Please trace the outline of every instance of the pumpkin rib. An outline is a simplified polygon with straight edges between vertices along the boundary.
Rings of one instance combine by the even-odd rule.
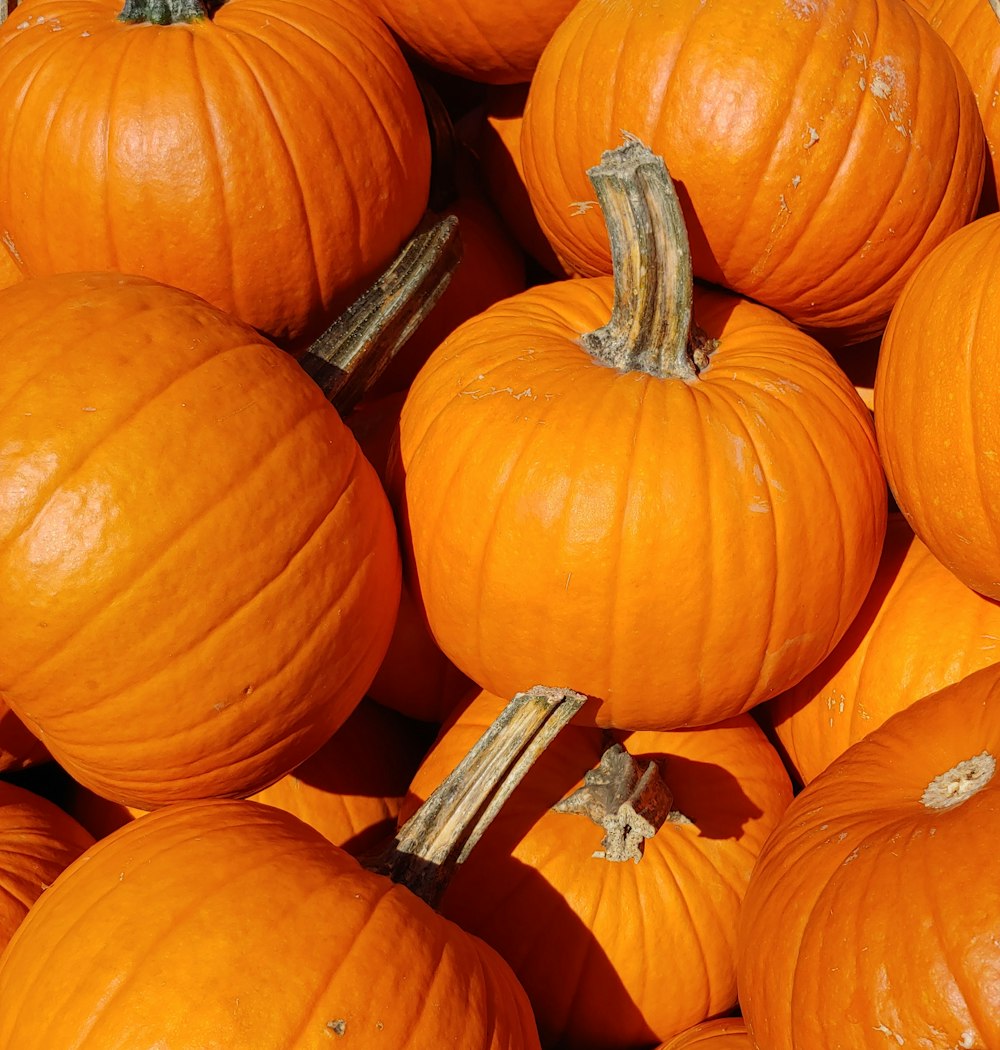
[[[266,88],[260,71],[251,61],[249,56],[250,48],[245,49],[238,44],[253,43],[253,39],[240,33],[230,31],[219,35],[219,39],[242,64],[247,73],[248,79],[257,90],[263,112],[267,115],[274,130],[272,142],[287,160],[293,177],[289,180],[298,199],[301,225],[306,232],[304,240],[308,246],[309,260],[304,267],[311,276],[310,295],[321,298],[321,285],[316,244],[317,239],[305,195],[305,185],[300,176],[300,166],[296,161],[289,142],[276,112],[271,91]],[[260,41],[275,54],[284,59],[288,67],[299,73],[302,67],[293,65],[290,59],[267,42]],[[208,102],[206,96],[205,103],[207,110]]]
[[[993,391],[995,380],[987,363],[984,369],[987,375],[981,376],[978,370],[985,360],[983,356],[971,352],[972,346],[978,341],[981,319],[987,300],[995,294],[995,287],[989,282],[983,282],[974,315],[968,329],[969,333],[965,346],[965,359],[967,363],[968,381],[965,385],[966,411],[953,414],[962,420],[972,420],[978,418],[977,393],[982,390]],[[966,432],[972,458],[981,463],[989,462],[983,446],[984,436],[979,427],[967,426]],[[986,525],[995,547],[1000,544],[1000,524],[994,514],[984,514],[981,520]],[[991,501],[985,482],[985,471],[974,471],[975,480],[982,505],[989,506]],[[1000,245],[996,251],[997,260],[993,267],[1000,265]],[[987,413],[993,412],[993,405],[987,402]],[[954,352],[954,348],[949,347],[949,352]]]
[[[144,561],[137,575],[120,579],[120,586],[108,596],[90,619],[78,623],[45,658],[35,664],[33,671],[43,670],[54,660],[59,658],[65,647],[107,613],[114,614],[114,603],[147,577],[161,561],[172,553],[174,546],[213,513],[221,513],[221,500],[215,499],[195,514],[187,516],[179,529],[165,540],[159,551]],[[250,606],[252,602],[278,580],[340,507],[339,499],[327,512],[307,536],[302,537],[299,546],[289,554],[280,569],[238,605],[215,620],[207,633],[196,641],[199,645]],[[264,463],[279,452],[283,441],[292,437],[299,426],[324,411],[322,403],[316,403],[310,410],[283,433],[262,458],[251,464],[249,470],[231,479],[227,489],[217,491],[213,496],[228,497],[247,484]],[[149,682],[161,668],[146,667],[142,669],[142,681]],[[163,654],[167,660],[172,662],[178,654]],[[33,525],[46,507],[43,507],[29,525]],[[351,468],[356,463],[358,453],[354,450]],[[0,552],[8,541],[5,537],[0,544]],[[139,408],[140,413],[150,402]],[[56,490],[63,488],[65,479]]]

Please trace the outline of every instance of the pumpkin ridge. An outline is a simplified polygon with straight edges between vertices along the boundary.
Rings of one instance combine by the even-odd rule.
[[[954,412],[949,425],[954,425],[956,418],[960,420],[973,420],[978,418],[977,393],[981,390],[993,391],[995,381],[989,370],[985,355],[975,353],[972,349],[980,339],[979,332],[983,325],[981,320],[987,301],[994,295],[994,287],[991,282],[984,280],[967,331],[964,356],[967,363],[968,382],[965,386],[966,404],[965,412]],[[966,426],[966,436],[973,458],[979,462],[989,462],[983,445],[984,436],[978,427]],[[1000,544],[1000,524],[993,514],[982,515],[982,522],[986,525],[995,547]],[[992,500],[986,488],[985,471],[974,471],[975,479],[980,499],[987,507]],[[993,273],[1000,265],[1000,246],[994,249]],[[977,366],[987,363],[986,376],[980,376]],[[988,398],[985,407],[988,415],[993,412]],[[981,385],[984,378],[987,385]],[[955,349],[949,348],[953,354]]]
[[[256,91],[275,133],[270,138],[271,143],[286,158],[293,177],[287,181],[291,183],[299,204],[299,216],[302,227],[306,233],[304,243],[308,245],[309,261],[303,269],[309,271],[311,282],[310,294],[315,293],[317,299],[323,298],[316,245],[317,238],[310,216],[310,210],[306,201],[304,180],[299,177],[300,169],[273,103],[272,93],[265,85],[261,72],[251,60],[248,54],[250,47],[244,48],[242,44],[261,45],[282,59],[288,67],[301,77],[301,66],[297,66],[268,40],[225,27],[221,27],[224,31],[211,39],[218,48],[225,47],[231,56],[241,64],[246,73],[248,81]],[[237,312],[242,314],[243,304],[238,304]],[[231,293],[236,301],[236,288],[231,288]],[[232,245],[232,237],[227,235],[226,242]],[[274,162],[274,151],[269,161]],[[205,102],[206,110],[208,105],[207,96]]]
[[[59,647],[51,650],[48,655],[34,665],[33,672],[43,670],[60,655],[64,648],[86,630],[105,612],[114,613],[113,603],[146,577],[166,557],[171,553],[176,543],[185,537],[211,514],[222,512],[221,497],[227,497],[250,480],[258,469],[279,450],[282,441],[292,436],[297,428],[313,416],[326,410],[325,403],[319,403],[287,429],[276,443],[246,471],[231,479],[229,488],[213,493],[216,498],[209,502],[195,515],[186,516],[181,528],[165,539],[160,549],[153,557],[145,558],[138,574],[127,579],[121,578],[120,585],[113,593],[102,598],[100,608],[92,617],[79,621],[74,629],[60,640]],[[290,553],[279,571],[223,618],[219,618],[199,641],[203,641],[229,622],[235,615],[249,607],[253,600],[276,582],[340,506],[340,499],[326,513],[295,551]],[[147,682],[154,678],[157,669],[145,667],[142,681]],[[351,465],[351,474],[357,461],[356,452]],[[45,509],[44,507],[30,524],[34,523]],[[55,492],[64,488],[61,483]],[[147,401],[140,410],[152,402]],[[0,542],[0,552],[5,545]]]
[[[161,389],[145,393],[132,405],[128,406],[127,412],[111,422],[107,430],[93,441],[88,446],[64,474],[57,475],[56,480],[43,488],[34,505],[24,512],[32,516],[19,527],[0,536],[0,555],[7,553],[10,547],[19,542],[49,506],[53,497],[66,486],[104,445],[107,440],[120,433],[123,427],[130,425],[156,401],[165,395],[178,383],[183,382],[204,366],[231,352],[246,350],[246,345],[228,347],[200,361],[183,372],[171,375],[168,381]],[[22,386],[12,400],[19,396],[47,373],[48,364]],[[90,338],[78,346],[84,346],[91,342]]]

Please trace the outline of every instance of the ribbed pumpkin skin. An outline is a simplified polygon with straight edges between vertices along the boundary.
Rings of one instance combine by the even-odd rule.
[[[916,533],[938,559],[967,585],[991,597],[1000,599],[1000,535],[995,524],[996,507],[1000,505],[1000,412],[996,411],[1000,356],[995,334],[1000,324],[1000,305],[992,293],[1000,271],[1000,216],[990,214],[952,236],[927,259],[908,282],[893,311],[883,339],[875,382],[875,422],[886,473],[897,503]]]
[[[0,693],[72,775],[101,794],[141,807],[214,794],[249,794],[287,772],[319,747],[356,707],[378,666],[391,634],[399,588],[399,554],[391,512],[377,477],[336,412],[293,359],[240,323],[187,294],[138,278],[99,273],[34,280],[0,293],[0,577]]]
[[[733,0],[581,0],[554,35],[535,71],[525,112],[521,154],[535,212],[556,252],[584,275],[611,272],[607,236],[585,172],[628,131],[662,156],[683,198],[696,275],[758,300],[809,327],[845,329],[855,338],[874,333],[883,323],[907,275],[935,244],[973,217],[981,188],[985,151],[982,125],[968,80],[951,52],[918,16],[899,0],[754,0],[750,3]]]
[[[119,22],[120,0],[30,0],[0,29],[0,216],[5,240],[30,275],[106,269],[143,274],[192,291],[284,343],[295,341],[345,306],[387,263],[426,208],[429,179],[429,138],[418,90],[397,46],[384,26],[352,0],[227,0],[210,20],[167,26]]]
[[[98,843],[55,884],[25,922],[0,963],[0,1046],[7,1050],[134,1050],[139,1046],[168,1046],[173,1050],[326,1050],[336,1042],[341,1021],[346,1045],[359,1048],[444,1047],[466,1050],[530,1050],[539,1046],[523,991],[494,952],[437,915],[406,889],[360,868],[355,860],[290,815],[249,801],[214,800],[175,806],[145,816]]]
[[[812,780],[841,753],[902,708],[984,666],[1000,661],[1000,605],[969,589],[934,558],[897,513],[889,521],[883,555],[873,586],[858,616],[834,651],[813,673],[771,703],[769,715],[778,738],[804,784]]]
[[[53,803],[16,785],[0,781],[0,953],[4,949],[32,905],[61,872],[93,843],[93,836]]]
[[[657,1050],[692,1050],[696,1047],[700,1050],[753,1050],[746,1027],[742,1019],[734,1018],[724,1018],[703,1022],[660,1046]]]
[[[544,1044],[584,1050],[623,1050],[651,1045],[735,1004],[735,936],[742,895],[760,847],[791,799],[791,785],[776,752],[748,715],[703,730],[615,735],[633,757],[655,758],[674,797],[674,807],[695,824],[665,824],[647,844],[640,862],[612,862],[591,856],[601,845],[603,830],[583,815],[552,812],[551,806],[579,785],[585,772],[596,766],[608,741],[601,730],[574,726],[565,729],[540,758],[453,879],[441,902],[441,912],[491,944],[511,965],[530,996]],[[404,814],[429,793],[461,758],[503,706],[500,699],[483,693],[463,711],[436,744],[413,781]]]
[[[886,1050],[887,1045],[935,1050],[987,1050],[1000,1044],[1000,999],[995,978],[1000,962],[997,934],[1000,888],[996,876],[996,847],[1000,826],[1000,782],[995,775],[980,791],[950,809],[931,810],[920,801],[929,784],[958,764],[986,752],[1000,753],[1000,666],[991,666],[921,700],[897,714],[839,758],[797,796],[763,849],[745,897],[740,933],[739,993],[753,1046],[773,1050]]]
[[[874,576],[885,527],[886,491],[869,416],[849,381],[820,346],[768,309],[708,291],[696,297],[695,320],[720,342],[707,369],[693,382],[618,371],[599,364],[577,345],[580,336],[607,321],[612,304],[612,280],[600,278],[540,286],[497,305],[459,328],[430,359],[410,389],[400,420],[401,477],[394,482],[405,503],[413,574],[435,639],[460,670],[494,695],[509,696],[538,682],[558,682],[601,701],[592,712],[599,724],[632,729],[704,724],[738,713],[790,686],[820,663],[852,621]]]
[[[989,150],[988,156],[995,183],[1000,161],[1000,111],[995,104],[1000,85],[1000,30],[997,23],[997,17],[989,3],[981,4],[973,0],[908,0],[909,5],[922,14],[951,48],[967,74],[977,99]]]
[[[574,0],[415,0],[373,0],[373,5],[383,18],[420,57],[439,69],[474,81],[505,84],[529,81],[542,51],[555,29],[575,4]]]

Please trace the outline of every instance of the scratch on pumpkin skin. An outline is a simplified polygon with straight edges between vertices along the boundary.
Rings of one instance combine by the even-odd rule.
[[[590,200],[588,201],[581,201],[571,202],[570,207],[572,216],[579,216],[584,214],[599,204],[596,200]]]

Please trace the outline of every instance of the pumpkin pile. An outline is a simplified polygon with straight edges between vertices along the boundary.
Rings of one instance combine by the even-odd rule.
[[[342,1045],[360,1050],[999,1050],[1000,893],[990,865],[1000,822],[1000,329],[995,84],[1000,74],[1000,17],[982,0],[300,0],[9,0],[0,10],[0,930],[0,1050],[313,1050]]]

